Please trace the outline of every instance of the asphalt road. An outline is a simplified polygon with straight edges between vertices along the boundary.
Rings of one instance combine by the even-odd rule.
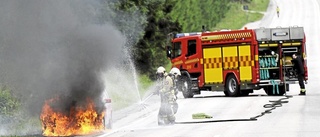
[[[157,126],[157,115],[159,107],[159,96],[153,95],[143,103],[134,105],[124,110],[114,112],[114,122],[113,129],[105,132],[101,137],[169,137],[192,137],[196,136],[207,137],[215,137],[238,136],[253,137],[288,136],[292,137],[299,136],[299,137],[320,136],[320,93],[317,88],[320,81],[320,58],[316,55],[320,53],[320,27],[318,22],[320,22],[320,0],[271,0],[269,7],[263,19],[260,21],[246,25],[248,28],[273,27],[303,26],[305,30],[307,39],[307,54],[309,73],[309,80],[306,86],[307,92],[307,96],[298,96],[300,86],[296,85],[291,86],[288,95],[294,95],[288,100],[289,102],[271,111],[271,113],[258,117],[256,121],[237,121],[182,124],[178,124],[167,126]],[[213,118],[208,120],[214,121],[218,120],[247,119],[259,115],[267,109],[262,106],[270,102],[268,100],[277,100],[285,97],[266,96],[262,89],[246,97],[239,97],[235,98],[225,97],[222,92],[205,92],[191,99],[183,99],[181,95],[178,101],[180,107],[176,116],[176,122],[193,122],[192,114],[202,112],[213,116]],[[276,17],[276,8],[277,4],[280,8],[280,17]]]

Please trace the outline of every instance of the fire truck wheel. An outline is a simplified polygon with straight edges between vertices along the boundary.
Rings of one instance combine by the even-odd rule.
[[[182,84],[181,82],[182,86],[182,91],[184,98],[191,98],[193,97],[193,93],[191,91],[191,82],[190,78],[189,78],[186,76],[182,76]]]
[[[239,89],[239,85],[237,81],[237,80],[234,75],[229,75],[231,76],[228,76],[225,87],[227,92],[229,96],[234,97],[238,96],[240,91]]]

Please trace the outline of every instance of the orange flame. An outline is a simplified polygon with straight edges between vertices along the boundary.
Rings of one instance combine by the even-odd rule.
[[[42,128],[44,137],[45,136],[61,136],[80,135],[84,135],[94,133],[100,131],[104,129],[103,119],[104,117],[105,111],[104,111],[100,114],[94,110],[95,106],[93,101],[89,99],[87,99],[87,104],[84,108],[82,107],[72,107],[71,106],[69,115],[59,112],[55,112],[51,106],[49,105],[52,103],[58,100],[56,99],[49,99],[51,100],[46,100],[41,113],[40,118],[42,122]]]

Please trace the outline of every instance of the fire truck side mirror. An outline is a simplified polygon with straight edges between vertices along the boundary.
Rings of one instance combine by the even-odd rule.
[[[168,58],[171,58],[172,56],[172,50],[170,46],[166,46],[166,53]]]

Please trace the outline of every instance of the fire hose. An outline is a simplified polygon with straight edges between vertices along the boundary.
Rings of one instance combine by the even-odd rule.
[[[271,67],[277,67],[277,63],[276,59],[277,61],[276,57],[260,57],[259,60],[259,64],[261,68],[267,68],[265,69],[261,69],[260,72],[260,78],[263,80],[269,79],[270,77],[268,68]]]
[[[245,119],[231,119],[215,120],[199,121],[179,122],[175,122],[175,124],[191,124],[204,123],[208,123],[225,122],[242,121],[257,121],[259,117],[261,117],[265,115],[265,114],[269,114],[273,112],[271,111],[275,109],[278,107],[282,107],[282,104],[287,103],[288,103],[287,99],[292,98],[292,96],[290,95],[284,95],[285,98],[281,98],[277,100],[269,100],[269,102],[272,102],[264,105],[263,107],[268,109],[264,110],[266,111],[261,112],[261,114]]]
[[[278,95],[279,93],[279,84],[277,84],[274,80],[270,80],[271,83],[273,88],[273,93],[275,96],[275,92],[276,90]]]

